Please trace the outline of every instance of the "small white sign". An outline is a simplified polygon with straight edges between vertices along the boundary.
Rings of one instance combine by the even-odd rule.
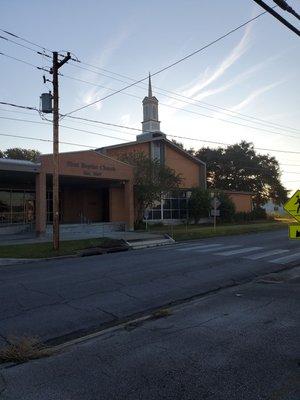
[[[211,210],[211,216],[220,216],[220,210],[213,210],[215,209]]]
[[[215,209],[218,209],[221,204],[220,200],[219,199],[215,197],[215,198],[212,199],[211,203],[211,207]]]

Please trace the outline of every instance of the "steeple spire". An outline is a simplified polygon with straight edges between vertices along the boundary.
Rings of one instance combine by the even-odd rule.
[[[140,137],[144,137],[143,135],[151,136],[152,133],[156,133],[160,132],[160,122],[158,118],[158,102],[157,98],[153,94],[152,92],[151,75],[149,71],[148,86],[148,94],[143,100],[143,117],[142,128],[143,134],[137,136]]]
[[[148,96],[149,98],[153,96],[152,93],[151,77],[151,75],[149,71],[149,76],[148,91]]]

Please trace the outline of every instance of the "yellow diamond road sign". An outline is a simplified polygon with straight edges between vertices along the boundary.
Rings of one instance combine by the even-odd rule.
[[[290,225],[289,228],[289,238],[292,239],[300,239],[300,225]]]
[[[286,202],[284,206],[284,210],[297,220],[299,223],[300,221],[300,190],[297,190],[291,198]]]

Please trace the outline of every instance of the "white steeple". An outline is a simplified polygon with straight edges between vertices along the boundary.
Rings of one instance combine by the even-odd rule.
[[[143,100],[143,116],[142,129],[143,133],[156,132],[160,132],[160,122],[158,119],[158,100],[152,93],[151,76],[149,72],[148,92],[148,96],[146,96]]]

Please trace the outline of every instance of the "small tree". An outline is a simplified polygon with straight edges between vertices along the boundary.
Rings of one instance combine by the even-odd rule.
[[[199,222],[200,218],[204,218],[209,216],[209,212],[211,207],[211,200],[209,191],[204,189],[198,188],[193,188],[192,191],[191,196],[189,200],[189,214],[192,219],[194,219],[195,223]]]
[[[236,211],[235,205],[229,196],[225,193],[221,191],[221,192],[215,194],[221,203],[218,209],[220,210],[220,220],[224,222],[232,222],[234,218]]]
[[[182,178],[172,169],[167,166],[163,165],[156,159],[152,160],[144,152],[134,152],[120,156],[121,161],[126,162],[134,167],[134,189],[137,212],[137,222],[142,221],[145,210],[153,206],[156,201],[160,201],[163,196],[172,191],[176,190],[179,186]]]
[[[3,152],[3,157],[6,158],[23,160],[32,161],[36,161],[37,159],[41,154],[39,151],[32,149],[13,148],[9,148]]]

